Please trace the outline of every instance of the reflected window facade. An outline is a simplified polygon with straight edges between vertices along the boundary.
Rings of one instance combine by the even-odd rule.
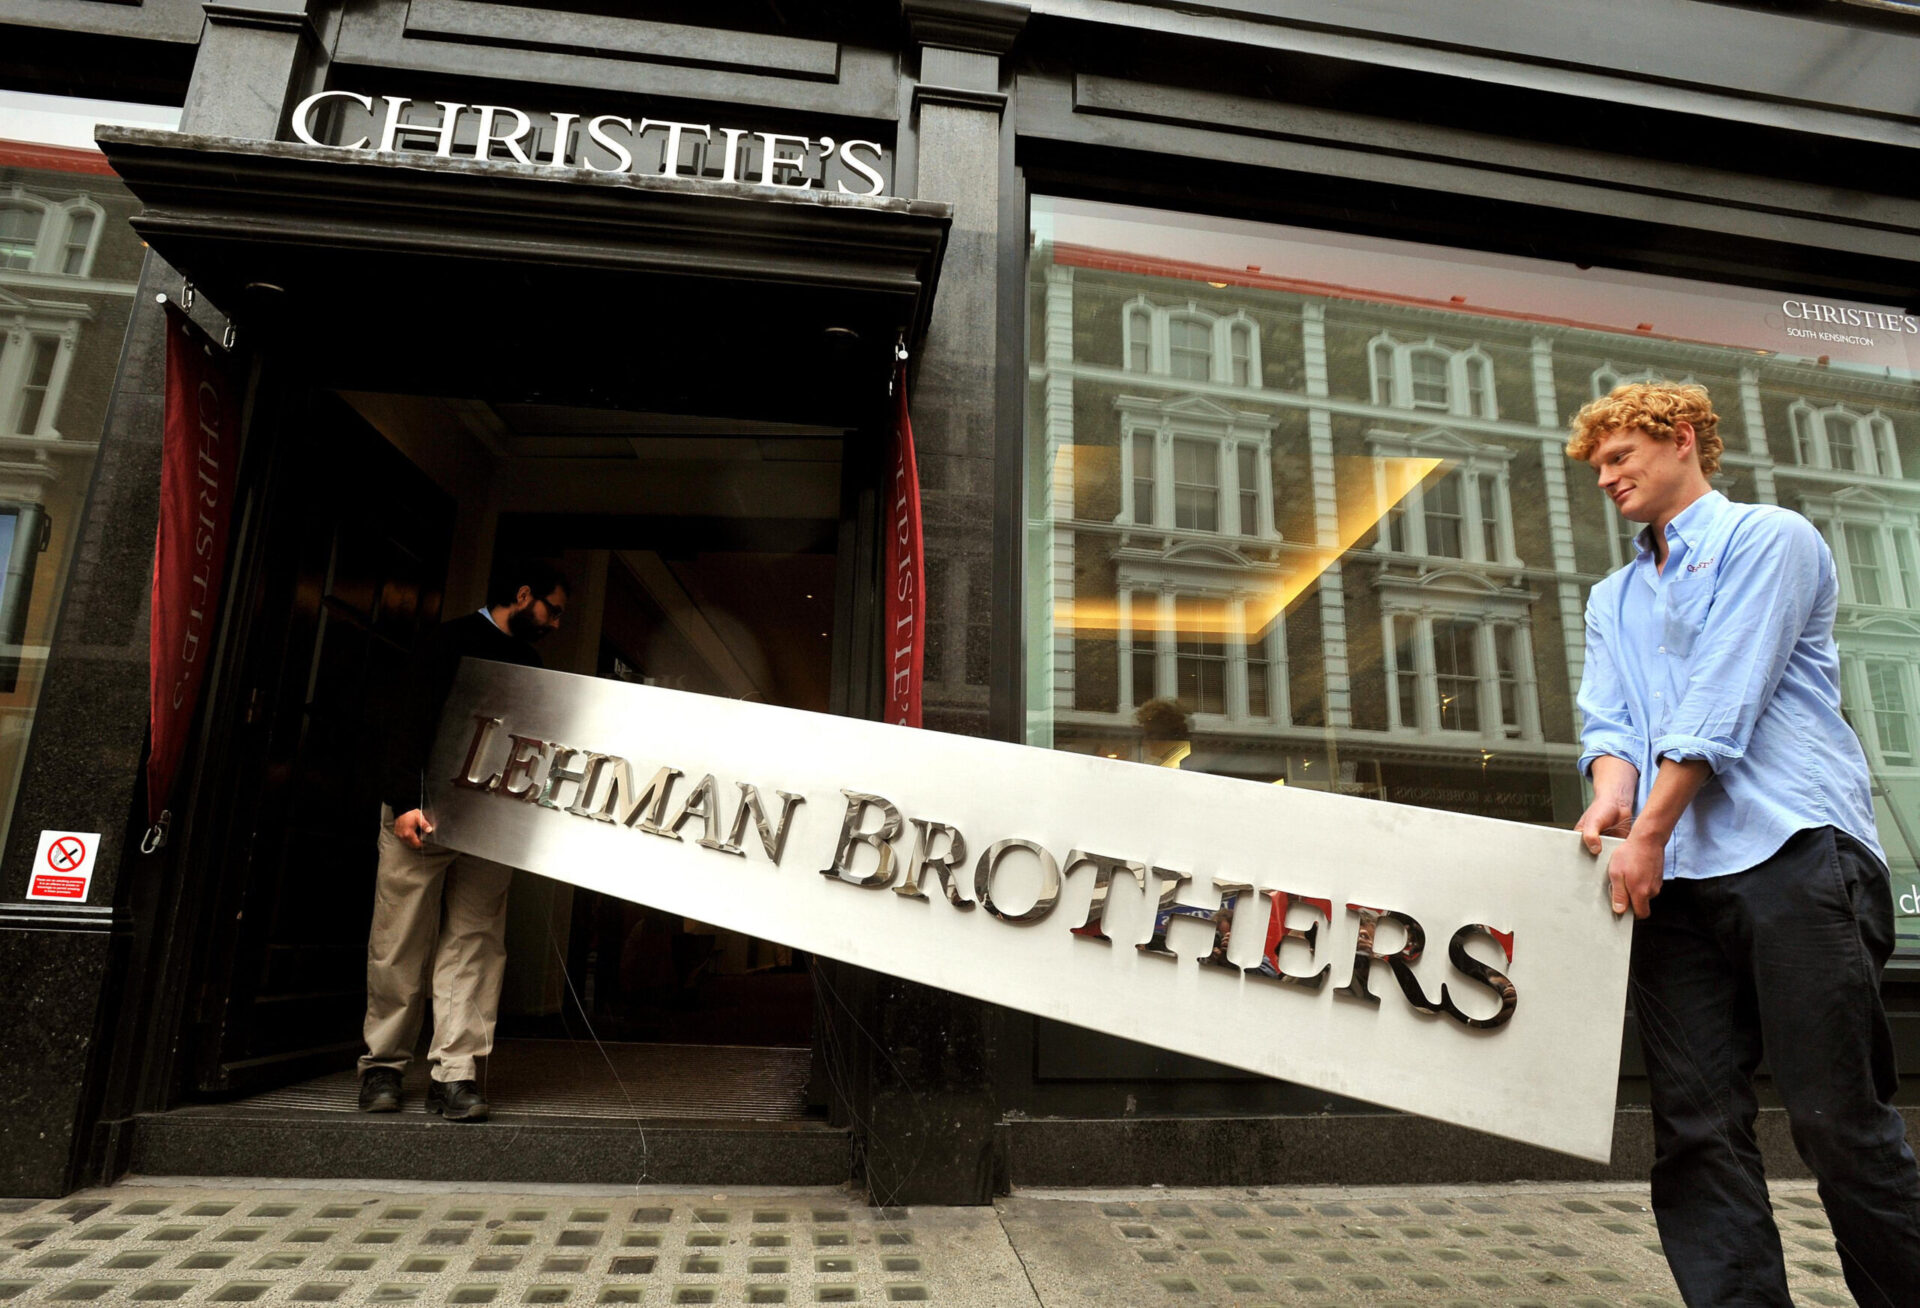
[[[1873,766],[1882,841],[1909,906],[1920,905],[1920,484],[1905,474],[1920,454],[1920,332],[1863,346],[1793,343],[1776,295],[1391,242],[1041,197],[1034,202],[1028,488],[1028,740],[1037,745],[1535,823],[1571,826],[1587,797],[1576,770],[1585,597],[1594,583],[1632,558],[1637,531],[1563,453],[1569,420],[1582,404],[1624,382],[1674,379],[1709,388],[1728,451],[1715,484],[1734,500],[1779,503],[1807,515],[1831,545],[1839,573],[1843,698]],[[1920,914],[1901,915],[1901,950],[1920,958]],[[1184,723],[1182,748],[1165,748],[1169,720]]]
[[[69,139],[23,143],[0,139],[0,827],[10,814],[38,703],[54,622],[85,544],[76,534],[106,416],[145,249],[126,221],[139,206],[90,146],[91,119],[77,120]]]

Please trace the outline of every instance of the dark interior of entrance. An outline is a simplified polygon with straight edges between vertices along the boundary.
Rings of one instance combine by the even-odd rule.
[[[825,712],[836,704],[836,650],[850,639],[843,541],[849,432],[843,428],[537,403],[334,390],[266,376],[256,412],[255,515],[243,549],[240,619],[219,693],[231,739],[206,759],[208,804],[193,836],[222,902],[202,993],[220,996],[195,1022],[189,1095],[322,1112],[352,1110],[373,892],[378,742],[406,691],[409,660],[438,622],[481,608],[492,565],[508,557],[551,557],[573,581],[563,624],[538,647],[548,669]],[[518,871],[508,899],[506,967],[495,1056],[482,1068],[487,1092],[500,1114],[801,1118],[808,1114],[814,996],[810,958],[787,948]],[[420,1112],[424,1060],[411,1072],[407,1110]]]

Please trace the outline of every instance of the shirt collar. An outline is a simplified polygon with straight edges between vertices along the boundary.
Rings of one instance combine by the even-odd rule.
[[[477,610],[479,614],[485,618],[490,625],[503,634],[509,634],[494,620],[488,607],[484,605]]]
[[[1675,517],[1667,526],[1668,539],[1678,538],[1690,552],[1698,546],[1704,535],[1729,502],[1723,494],[1716,490],[1710,490]]]

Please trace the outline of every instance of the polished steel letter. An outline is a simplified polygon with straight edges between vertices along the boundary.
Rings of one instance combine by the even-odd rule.
[[[577,787],[574,799],[576,805],[584,804],[588,788],[600,762],[606,756],[563,745],[555,742],[544,784],[538,794],[537,801],[540,806],[552,809],[567,807],[557,803],[557,796],[562,785],[571,783]],[[576,767],[570,765],[575,757],[585,754],[585,761]]]
[[[777,826],[771,826],[756,788],[748,783],[737,783],[741,796],[727,842],[720,844],[699,843],[726,853],[745,857],[743,842],[749,818],[755,823],[763,849],[771,862],[779,865],[794,809],[805,801],[803,796],[775,790],[783,802]]]
[[[503,719],[476,712],[473,716],[475,732],[471,740],[462,767],[452,783],[462,788],[489,791],[499,784],[500,778],[498,772],[484,779],[474,776],[474,769],[490,740],[491,735],[502,723]]]
[[[535,766],[543,759],[548,743],[542,740],[509,733],[510,747],[506,764],[496,784],[497,793],[516,799],[528,799],[536,793],[537,784],[534,777]]]
[[[702,819],[704,834],[697,842],[709,848],[719,848],[720,818],[713,774],[707,774],[689,791],[678,812],[663,834],[670,834],[677,838],[682,827],[695,817]]]
[[[1061,885],[1058,865],[1048,851],[1032,840],[1015,838],[998,841],[988,847],[976,865],[975,878],[975,895],[981,907],[995,918],[1012,924],[1028,924],[1039,921],[1048,916],[1058,901]],[[1024,912],[1013,914],[1006,913],[994,904],[991,894],[992,879],[1003,856],[1012,849],[1023,849],[1035,854],[1040,861],[1042,872],[1042,886],[1033,904]]]
[[[1177,903],[1178,889],[1191,880],[1191,874],[1158,867],[1150,869],[1162,881],[1152,931],[1148,940],[1135,946],[1142,953],[1177,960],[1177,956],[1166,946],[1166,935],[1172,919],[1177,916],[1210,918],[1214,910]]]
[[[1511,1018],[1517,1003],[1517,992],[1509,978],[1468,954],[1465,948],[1466,941],[1475,934],[1483,934],[1493,939],[1500,947],[1511,966],[1513,955],[1513,933],[1496,931],[1486,924],[1468,924],[1454,933],[1449,944],[1449,958],[1455,969],[1492,990],[1500,1000],[1500,1009],[1489,1018],[1473,1018],[1454,1005],[1446,985],[1442,986],[1441,1009],[1450,1017],[1471,1028],[1495,1029],[1505,1025]]]
[[[1330,928],[1331,920],[1331,899],[1297,896],[1285,891],[1267,890],[1271,906],[1266,938],[1261,961],[1246,970],[1246,975],[1316,992],[1323,988],[1330,975],[1332,964],[1326,964],[1310,976],[1288,974],[1281,969],[1279,955],[1283,942],[1297,939],[1306,945],[1310,962],[1313,956],[1320,924],[1315,923],[1303,928],[1287,926],[1286,919],[1291,904],[1298,903],[1314,908]]]
[[[902,820],[898,809],[884,798],[872,794],[843,790],[848,802],[832,866],[821,870],[821,875],[866,888],[881,888],[890,884],[894,876],[895,852],[891,843],[901,832]],[[852,861],[856,844],[866,844],[875,850],[878,861],[877,870],[864,878],[853,874]],[[882,827],[872,832],[860,830],[860,824],[868,807],[877,807],[883,815]]]
[[[1222,895],[1220,904],[1212,917],[1215,931],[1213,944],[1209,952],[1197,959],[1199,965],[1221,968],[1237,972],[1242,970],[1228,959],[1234,913],[1240,897],[1253,889],[1250,884],[1215,880],[1212,887]]]
[[[1346,909],[1360,918],[1353,969],[1347,984],[1336,989],[1334,993],[1376,1006],[1380,1001],[1369,989],[1370,964],[1376,960],[1388,964],[1408,1001],[1416,1010],[1426,1014],[1438,1014],[1441,1007],[1426,997],[1412,968],[1424,951],[1425,931],[1416,920],[1403,913],[1349,903]],[[1378,954],[1375,944],[1378,925],[1383,920],[1398,923],[1405,931],[1405,941],[1400,949],[1389,955]]]
[[[1070,932],[1080,938],[1112,944],[1104,929],[1104,915],[1111,883],[1116,873],[1123,872],[1132,876],[1144,893],[1148,869],[1143,863],[1075,849],[1070,851],[1062,870],[1063,877],[1069,875],[1084,863],[1096,868],[1095,884],[1090,899],[1088,914],[1083,924]]]
[[[967,860],[966,844],[960,831],[946,824],[916,818],[911,821],[917,832],[913,852],[908,862],[903,884],[894,888],[895,894],[925,902],[929,898],[920,887],[920,877],[929,869],[938,877],[948,902],[957,908],[970,909],[975,905],[962,893],[956,868]],[[946,837],[946,847],[939,855],[931,853],[933,841],[942,834]]]
[[[662,765],[649,781],[645,790],[641,792],[622,821],[632,828],[645,810],[646,816],[639,823],[637,830],[675,840],[680,836],[661,825],[674,780],[683,774],[678,770]]]

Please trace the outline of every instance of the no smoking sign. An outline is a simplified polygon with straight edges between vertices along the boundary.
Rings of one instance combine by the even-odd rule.
[[[90,885],[100,837],[98,833],[42,831],[26,895],[27,899],[85,902]]]

